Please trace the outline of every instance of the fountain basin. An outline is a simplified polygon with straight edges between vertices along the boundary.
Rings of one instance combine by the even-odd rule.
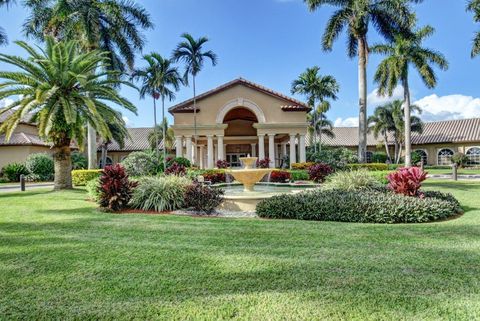
[[[233,176],[235,180],[243,184],[245,192],[253,192],[255,184],[261,180],[266,175],[271,173],[273,169],[259,169],[247,168],[249,169],[233,170],[229,170],[226,172]]]

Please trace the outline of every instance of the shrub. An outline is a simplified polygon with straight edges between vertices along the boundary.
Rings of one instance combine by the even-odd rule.
[[[346,168],[350,170],[357,170],[361,169],[373,171],[383,171],[388,170],[388,165],[384,163],[365,163],[361,164],[350,164],[346,165]]]
[[[386,153],[384,152],[374,152],[372,156],[372,162],[375,163],[381,163],[385,164],[387,162],[388,158]]]
[[[455,164],[459,167],[461,167],[465,165],[469,160],[469,159],[465,154],[458,152],[454,154],[451,159],[452,163]]]
[[[105,168],[101,173],[99,181],[99,191],[98,200],[101,207],[113,211],[119,211],[126,208],[132,196],[133,190],[138,184],[129,180],[128,175],[122,165],[117,164],[112,166],[106,166]]]
[[[91,180],[86,183],[86,188],[87,194],[92,201],[98,202],[100,193],[99,191],[100,187],[100,182],[99,178],[96,178]]]
[[[338,170],[344,169],[347,164],[356,163],[358,162],[358,158],[354,151],[348,149],[343,147],[337,148],[333,148],[325,146],[322,146],[322,150],[316,153],[308,152],[307,157],[308,160],[317,163],[322,163],[330,165],[333,169]]]
[[[426,179],[427,173],[422,171],[419,167],[409,167],[407,168],[402,168],[395,172],[389,174],[387,178],[389,182],[388,188],[398,194],[402,194],[406,196],[420,196],[419,191],[421,187],[421,183]]]
[[[75,186],[84,186],[88,183],[87,182],[99,177],[102,170],[98,169],[95,169],[91,170],[73,170],[71,174],[72,174],[72,181]]]
[[[185,194],[187,187],[191,184],[191,180],[182,176],[170,175],[172,176],[148,177],[140,178],[138,187],[134,190],[130,205],[135,208],[141,209],[147,211],[153,210],[158,211],[174,210],[182,208],[185,206]]]
[[[218,188],[213,188],[207,185],[195,183],[188,186],[186,190],[185,196],[186,202],[186,207],[192,208],[196,211],[208,214],[211,214],[215,209],[218,206],[222,203],[223,199],[224,191]]]
[[[190,161],[186,158],[182,157],[174,157],[176,158],[171,158],[167,159],[167,168],[176,163],[185,167],[185,168],[189,168],[192,166]]]
[[[315,165],[310,167],[308,171],[309,175],[309,179],[317,183],[322,183],[328,175],[330,175],[334,171],[332,167],[331,166],[327,164],[320,163],[319,164],[315,164]]]
[[[75,151],[71,153],[72,165],[72,169],[75,170],[83,169],[87,169],[88,165],[88,161],[86,157],[82,153]]]
[[[446,198],[429,197],[427,192],[424,199],[395,194],[389,191],[385,192],[367,190],[355,191],[333,190],[318,190],[277,196],[259,202],[256,209],[258,216],[266,218],[282,218],[310,220],[373,223],[416,223],[433,221],[447,218],[457,214],[462,211],[458,206],[458,202],[446,200]]]
[[[219,170],[208,170],[203,173],[204,180],[208,182],[211,182],[211,184],[224,183],[227,181],[227,176],[225,173],[225,171]]]
[[[393,171],[369,171],[369,175],[376,179],[377,181],[383,185],[387,185],[388,183],[389,182],[387,176]]]
[[[322,187],[324,189],[332,189],[350,191],[369,189],[372,190],[377,190],[383,186],[379,181],[366,170],[359,170],[357,171],[343,171],[337,172],[329,176],[326,181]]]
[[[36,154],[31,154],[26,158],[25,166],[29,172],[31,174],[35,175],[38,181],[49,181],[53,180],[54,176],[54,162],[52,156],[48,154],[44,153],[34,153]]]
[[[411,162],[413,165],[417,165],[417,164],[421,163],[422,159],[422,156],[417,152],[415,151],[411,153]]]
[[[229,165],[228,161],[224,160],[218,160],[216,163],[217,168],[221,169],[225,169],[229,167]]]
[[[174,162],[173,164],[168,167],[167,168],[165,171],[165,175],[186,176],[186,170],[185,166]]]
[[[137,151],[139,152],[134,152],[128,155],[121,163],[125,169],[128,175],[133,176],[148,176],[155,175],[159,168],[159,161],[153,151]]]
[[[256,167],[259,168],[269,168],[270,164],[270,160],[268,157],[263,159],[258,159],[256,163]]]
[[[5,176],[9,181],[14,182],[19,182],[20,180],[20,176],[23,175],[27,176],[29,173],[25,165],[21,163],[12,163],[5,165],[2,169],[3,176]]]
[[[291,175],[288,171],[284,171],[277,170],[273,171],[272,171],[270,175],[270,182],[277,183],[285,183],[291,180]]]
[[[291,180],[294,181],[305,181],[309,180],[309,172],[306,170],[291,170],[287,171],[291,174]]]
[[[303,163],[295,163],[291,164],[291,169],[294,170],[307,170],[312,166],[316,164],[313,162],[305,162]]]

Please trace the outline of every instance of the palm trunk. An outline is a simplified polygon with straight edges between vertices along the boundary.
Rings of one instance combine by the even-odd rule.
[[[166,169],[166,128],[165,128],[167,124],[166,125],[165,118],[165,102],[164,104],[165,98],[166,97],[162,96],[162,122],[163,140],[163,168]]]
[[[384,142],[386,151],[387,159],[391,162],[392,162],[392,158],[391,157],[389,148],[388,143],[388,138],[387,134],[384,134]]]
[[[93,169],[97,168],[97,148],[96,144],[97,138],[96,131],[90,123],[88,123],[87,126],[87,135],[88,133],[87,141],[88,147],[87,145],[88,155],[88,169]]]
[[[153,98],[154,110],[154,126],[155,144],[155,151],[157,159],[159,158],[159,149],[158,151],[159,142],[157,130],[157,116],[156,103],[156,99],[154,94]]]
[[[397,140],[395,137],[394,142],[394,157],[393,162],[396,163],[397,163],[398,155],[399,145]]]
[[[322,127],[323,117],[323,113],[320,113],[319,128],[319,149],[320,153],[322,149]]]
[[[193,92],[194,98],[193,96],[194,102],[194,139],[195,149],[196,149],[198,145],[197,144],[197,115],[196,96],[196,81],[195,76],[196,75],[192,74],[193,82]],[[192,159],[192,164],[195,164],[196,162],[196,151]],[[192,157],[192,155],[188,155],[188,158]]]
[[[399,143],[398,153],[396,163],[399,164],[400,164],[403,147],[403,144],[401,143]]]
[[[102,145],[101,150],[101,168],[104,169],[106,165],[106,161],[107,155],[106,156],[107,150],[107,145],[105,141]]]
[[[403,81],[404,95],[404,101],[405,135],[405,167],[412,167],[411,160],[411,117],[410,112],[411,114],[410,107],[411,103],[410,100],[410,96],[408,80],[406,77]]]
[[[358,155],[360,163],[366,163],[367,139],[367,73],[366,69],[367,63],[367,47],[366,40],[362,38],[358,38],[358,52],[359,56],[358,65],[358,74],[359,96],[359,144]]]
[[[313,114],[313,126],[314,134],[313,132],[314,140],[314,152],[316,155],[317,151],[317,127],[316,113],[314,107],[315,109],[315,104],[314,102],[312,109],[314,111]]]
[[[71,160],[71,154],[70,145],[56,147],[53,155],[54,157],[54,168],[55,172],[54,183],[54,190],[71,189],[72,187],[72,182],[71,171],[72,167]]]

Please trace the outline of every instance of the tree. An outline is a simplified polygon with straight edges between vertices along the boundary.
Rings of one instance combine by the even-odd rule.
[[[337,7],[337,9],[330,18],[323,35],[322,43],[324,51],[331,51],[334,43],[338,38],[344,29],[347,29],[347,44],[348,54],[350,58],[358,56],[359,110],[359,149],[358,154],[360,162],[366,162],[367,140],[367,81],[366,70],[368,59],[368,43],[367,38],[370,26],[373,26],[378,32],[382,36],[389,40],[393,39],[394,33],[400,30],[407,32],[407,25],[411,15],[409,5],[410,2],[418,3],[423,0],[304,0],[311,11],[317,10],[320,7],[329,5]]]
[[[313,129],[313,142],[315,147],[314,150],[317,151],[317,137],[320,137],[320,147],[321,145],[321,140],[322,130],[318,131],[318,129],[322,127],[323,121],[322,121],[324,113],[331,107],[325,99],[331,99],[336,100],[339,89],[339,85],[334,77],[329,75],[323,76],[319,74],[321,68],[315,65],[314,67],[308,68],[302,73],[301,73],[297,79],[292,82],[291,89],[292,94],[299,94],[303,95],[307,98],[307,102],[312,112],[310,119],[310,122]],[[317,101],[320,105],[316,105]]]
[[[159,156],[158,151],[160,139],[167,137],[168,124],[162,126],[158,128],[157,121],[156,100],[160,98],[162,99],[162,118],[165,123],[165,99],[171,101],[175,99],[175,91],[179,90],[180,86],[183,82],[177,68],[173,66],[171,61],[156,53],[152,53],[149,55],[145,55],[144,59],[147,63],[147,67],[135,71],[132,77],[140,81],[141,83],[140,96],[143,100],[147,94],[153,98],[154,114],[154,133],[153,137],[156,139],[155,148],[157,159]],[[166,168],[166,154],[165,141],[164,143],[163,152],[164,168]],[[157,132],[159,128],[163,131],[161,137]]]
[[[180,36],[185,39],[178,44],[172,55],[172,59],[177,62],[182,61],[185,65],[184,82],[187,86],[189,82],[189,75],[192,75],[193,95],[193,104],[194,114],[193,118],[194,122],[194,134],[195,146],[197,146],[197,123],[196,87],[196,78],[198,74],[202,69],[206,60],[209,59],[214,67],[217,63],[217,56],[212,50],[204,51],[204,45],[210,40],[206,37],[201,37],[195,40],[189,33],[185,33]]]
[[[375,75],[375,80],[379,85],[378,93],[382,96],[386,94],[392,96],[394,90],[400,82],[404,92],[403,109],[405,113],[404,117],[405,121],[405,166],[411,166],[411,151],[410,112],[411,99],[409,85],[409,73],[410,67],[415,68],[418,72],[425,85],[430,89],[435,87],[437,83],[437,78],[433,66],[434,65],[445,71],[448,67],[448,63],[442,54],[431,49],[426,48],[422,46],[422,42],[427,38],[433,34],[434,30],[430,25],[413,31],[409,36],[401,33],[395,35],[393,41],[387,44],[374,45],[369,50],[374,53],[378,53],[387,56],[379,65]],[[412,22],[412,30],[414,23]]]
[[[333,131],[333,123],[325,117],[325,112],[330,109],[330,104],[328,101],[324,101],[319,104],[313,112],[307,115],[307,120],[309,124],[308,128],[310,135],[310,145],[313,145],[316,152],[317,148],[316,144],[318,145],[320,152],[322,147],[322,134],[332,138],[336,137]],[[316,141],[317,132],[319,139],[319,144]]]
[[[111,138],[104,138],[101,145],[101,168],[105,168],[106,164],[107,157],[108,151],[108,147],[113,141],[117,142],[120,148],[123,148],[125,144],[125,140],[130,137],[130,136],[126,127],[126,124],[120,113],[116,119],[120,121],[115,122],[109,121],[107,124],[111,133]]]
[[[112,70],[124,72],[127,66],[131,71],[134,65],[135,53],[143,49],[145,41],[140,29],[147,29],[153,27],[150,17],[144,8],[130,0],[25,0],[25,6],[31,10],[31,14],[27,18],[24,24],[24,31],[27,36],[31,36],[42,42],[46,36],[52,36],[58,40],[64,40],[76,39],[80,41],[83,49],[89,51],[99,49],[107,52],[110,62],[106,67]],[[92,130],[92,126],[88,123],[89,129],[88,144],[89,168],[96,167],[96,132]],[[116,72],[117,76],[122,75]]]
[[[165,150],[169,150],[173,149],[174,144],[175,140],[173,128],[169,127],[168,122],[165,117],[164,120],[160,125],[157,125],[157,130],[152,131],[148,136],[148,140],[150,145],[154,150],[156,145],[158,147],[157,142],[163,142],[163,147]],[[163,155],[164,161],[166,158],[166,154]]]
[[[379,136],[382,136],[384,142],[387,158],[390,162],[393,161],[390,153],[389,144],[389,133],[395,131],[395,125],[392,114],[388,107],[389,106],[378,106],[375,110],[373,115],[368,118],[369,129],[377,140]]]
[[[112,139],[112,133],[109,128],[108,123],[122,123],[121,114],[112,108],[109,104],[113,104],[136,113],[136,107],[126,99],[118,94],[116,87],[122,84],[128,84],[118,79],[113,71],[99,71],[98,66],[104,66],[108,61],[108,53],[95,50],[85,53],[81,52],[78,41],[56,42],[53,38],[47,37],[44,50],[39,50],[22,41],[16,43],[30,55],[26,59],[16,56],[0,54],[0,61],[18,68],[20,71],[6,72],[0,72],[0,79],[5,79],[0,85],[0,99],[10,98],[16,98],[14,102],[2,109],[0,114],[13,111],[0,127],[0,132],[4,132],[8,141],[23,116],[30,112],[33,116],[32,120],[38,124],[40,136],[52,144],[54,150],[55,172],[54,189],[72,188],[71,173],[71,144],[76,143],[81,147],[85,139],[86,131],[85,124],[89,122],[104,139]]]
[[[8,43],[8,38],[6,33],[4,29],[0,27],[0,45],[4,45]],[[0,7],[4,7],[5,6],[8,8],[9,5],[15,1],[16,0],[0,0]]]
[[[473,12],[474,14],[474,21],[478,23],[479,21],[480,23],[480,0],[470,0],[467,6],[467,10]],[[475,33],[475,36],[473,40],[473,44],[471,54],[471,58],[475,57],[480,54],[480,31],[479,31]]]

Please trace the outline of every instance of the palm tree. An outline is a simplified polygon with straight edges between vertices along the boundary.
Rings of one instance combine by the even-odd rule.
[[[395,31],[401,30],[406,32],[406,27],[411,15],[409,6],[409,2],[419,3],[423,0],[304,0],[308,6],[309,10],[313,11],[323,6],[331,5],[338,8],[329,19],[322,40],[323,49],[326,51],[331,51],[334,43],[345,28],[347,31],[347,44],[348,54],[350,58],[358,56],[359,108],[359,149],[358,154],[360,162],[366,162],[367,140],[367,81],[366,70],[368,59],[368,42],[367,36],[369,31],[369,27],[372,26],[377,30],[379,34],[389,40],[393,38]]]
[[[310,134],[310,144],[315,146],[315,150],[317,145],[319,145],[319,149],[321,152],[322,144],[322,136],[325,135],[328,137],[332,138],[336,137],[333,131],[333,123],[325,117],[325,112],[330,109],[330,103],[327,101],[322,101],[313,112],[307,115],[307,121],[309,125],[308,129]],[[316,144],[316,138],[318,132],[319,142],[320,143]]]
[[[480,23],[480,0],[470,0],[467,6],[467,10],[473,12],[474,14],[474,21],[478,23],[479,21]],[[472,58],[480,54],[480,32],[476,32],[475,36],[473,40],[473,45],[471,53]]]
[[[8,43],[8,38],[4,29],[0,27],[0,45],[4,45]],[[14,0],[0,0],[0,7],[6,6],[8,9],[8,6],[12,3],[16,1]]]
[[[319,74],[321,68],[315,65],[314,67],[308,68],[302,73],[301,73],[297,79],[292,82],[291,89],[292,94],[299,94],[303,95],[307,98],[307,102],[312,111],[312,116],[310,117],[314,134],[313,133],[314,141],[313,139],[315,153],[317,150],[317,136],[319,136],[321,145],[321,137],[322,131],[318,132],[318,118],[320,115],[320,125],[324,114],[329,108],[329,105],[326,99],[331,99],[336,100],[339,89],[339,85],[334,77],[329,75],[323,76]],[[315,108],[317,101],[319,104],[317,108]]]
[[[389,141],[388,137],[390,133],[395,131],[395,125],[392,114],[391,110],[386,106],[378,106],[375,110],[373,115],[368,118],[369,129],[377,140],[379,136],[382,136],[385,147],[387,158],[390,162],[393,160],[390,153],[389,145]]]
[[[181,61],[185,64],[184,83],[188,86],[188,79],[189,75],[192,75],[193,94],[193,102],[194,114],[193,118],[194,122],[194,134],[195,146],[197,146],[197,123],[196,116],[197,112],[196,99],[196,77],[203,67],[206,59],[210,60],[214,67],[217,63],[217,56],[212,50],[204,51],[204,45],[210,40],[206,37],[201,37],[195,40],[189,33],[185,33],[180,36],[185,39],[178,44],[172,55],[172,59],[177,62]]]
[[[445,71],[448,67],[448,63],[442,54],[431,49],[422,46],[422,42],[427,38],[433,34],[434,30],[430,25],[413,31],[409,35],[400,34],[395,35],[392,43],[376,45],[370,48],[371,52],[382,54],[387,56],[380,64],[375,75],[375,81],[379,84],[378,95],[383,95],[387,94],[391,97],[396,86],[400,83],[404,91],[404,105],[403,109],[405,113],[404,117],[405,121],[405,166],[411,166],[411,151],[410,112],[411,99],[409,85],[409,71],[410,67],[415,68],[418,72],[425,85],[430,89],[435,87],[437,83],[437,78],[433,66],[435,65]]]
[[[134,71],[132,78],[139,80],[142,84],[140,90],[140,96],[143,100],[147,94],[153,98],[154,114],[154,137],[156,140],[155,147],[157,158],[159,157],[158,149],[159,145],[159,139],[167,136],[166,133],[168,126],[161,126],[162,133],[161,137],[157,132],[158,129],[157,122],[156,99],[162,98],[162,119],[165,120],[165,99],[171,101],[175,99],[175,91],[179,90],[180,86],[183,82],[177,68],[173,66],[171,61],[156,53],[152,53],[149,55],[145,55],[144,59],[147,63],[147,67]],[[166,149],[164,143],[163,152],[163,156],[164,168],[166,168]]]
[[[125,140],[130,137],[130,136],[126,127],[126,124],[120,114],[112,121],[108,121],[107,124],[111,133],[111,138],[103,138],[101,146],[101,168],[105,168],[106,164],[107,157],[108,151],[108,147],[113,141],[117,142],[120,148],[123,148],[125,144]]]
[[[135,54],[143,49],[145,41],[140,29],[148,29],[153,27],[150,16],[143,7],[129,0],[25,0],[25,6],[31,10],[31,14],[27,18],[24,24],[24,31],[27,36],[31,36],[42,42],[46,36],[52,36],[58,40],[76,39],[80,41],[84,50],[90,51],[97,49],[108,52],[110,63],[106,66],[110,69],[124,72],[127,66],[132,71],[133,69]],[[96,168],[96,132],[92,130],[90,123],[89,128],[88,147],[89,168]]]
[[[54,150],[55,172],[55,189],[72,188],[71,173],[71,153],[70,146],[74,142],[82,146],[86,134],[85,123],[89,122],[104,139],[112,139],[112,134],[108,126],[108,122],[122,123],[121,114],[110,107],[109,103],[125,108],[130,111],[136,113],[136,107],[126,99],[118,94],[116,86],[126,83],[116,78],[112,71],[98,71],[98,66],[103,67],[108,61],[108,53],[95,50],[86,53],[82,52],[77,41],[57,42],[52,38],[48,36],[44,50],[39,50],[22,41],[16,43],[30,54],[27,60],[17,56],[0,54],[0,61],[18,68],[20,71],[6,72],[0,72],[0,78],[5,80],[0,84],[0,99],[11,97],[16,100],[1,110],[0,114],[13,111],[0,127],[0,132],[4,132],[8,141],[23,116],[29,113],[33,114],[32,120],[38,124],[40,136],[52,144]]]
[[[148,140],[152,149],[158,148],[157,142],[163,142],[163,148],[167,150],[173,149],[175,140],[174,133],[173,129],[168,125],[168,121],[165,117],[164,120],[160,125],[157,125],[158,129],[151,132],[148,136]],[[166,159],[165,154],[163,159]]]

